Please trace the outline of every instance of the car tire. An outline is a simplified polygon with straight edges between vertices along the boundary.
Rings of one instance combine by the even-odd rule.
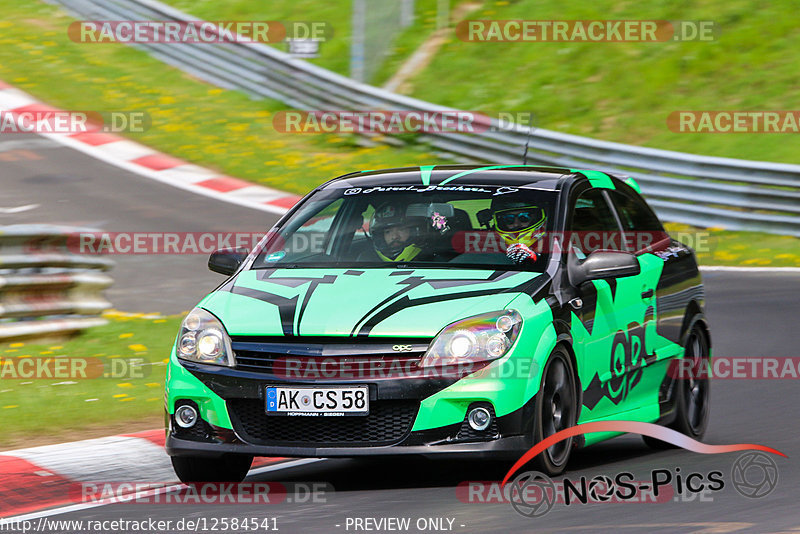
[[[710,353],[708,336],[700,324],[698,315],[693,318],[688,329],[684,343],[684,354],[682,359],[691,361],[691,375],[687,378],[680,375],[676,380],[676,397],[675,408],[676,412],[674,420],[667,426],[696,440],[700,440],[704,435],[708,423],[710,388],[710,383],[707,370],[709,362]],[[642,436],[645,443],[652,448],[661,450],[676,447],[673,445],[648,436]]]
[[[534,431],[534,443],[538,443],[559,431],[575,425],[577,416],[577,396],[575,375],[568,352],[563,346],[559,345],[553,351],[543,371],[541,387],[535,402]],[[573,438],[571,437],[550,447],[534,458],[533,463],[536,469],[550,476],[560,475],[565,469],[569,459],[573,445]]]
[[[228,454],[217,458],[182,456],[175,456],[171,457],[173,468],[180,481],[185,483],[202,482],[241,482],[246,476],[252,464],[253,456]]]

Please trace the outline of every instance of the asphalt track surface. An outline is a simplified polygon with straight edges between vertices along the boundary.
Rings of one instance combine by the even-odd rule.
[[[16,213],[0,213],[0,225],[44,223],[94,228],[101,231],[141,233],[212,232],[266,232],[278,219],[277,215],[232,204],[182,190],[123,170],[38,136],[7,135],[0,137],[0,164],[0,208],[10,208],[39,204],[35,208]],[[116,254],[108,256],[117,264],[109,273],[116,282],[105,293],[116,309],[131,312],[179,313],[188,310],[225,278],[207,270],[207,254]]]
[[[509,503],[490,504],[461,502],[455,488],[464,481],[501,480],[510,464],[461,460],[395,459],[326,460],[297,467],[252,475],[248,481],[325,482],[335,489],[325,495],[326,502],[287,502],[269,505],[171,505],[115,504],[54,515],[50,519],[139,520],[150,518],[169,520],[213,518],[275,518],[281,532],[391,532],[387,529],[354,529],[354,518],[411,518],[410,532],[447,531],[448,519],[453,519],[450,532],[774,532],[800,530],[797,500],[800,477],[797,421],[800,417],[800,392],[797,380],[712,380],[710,424],[704,442],[709,444],[760,443],[784,452],[789,458],[774,457],[779,469],[779,483],[772,493],[760,499],[744,498],[731,485],[731,468],[741,453],[704,455],[682,450],[652,451],[636,436],[623,436],[574,453],[567,476],[573,480],[628,471],[638,480],[650,480],[652,469],[680,470],[681,474],[723,472],[724,489],[694,496],[687,493],[662,503],[636,503],[556,504],[544,517],[530,518],[517,514]],[[0,224],[28,222],[84,225],[118,231],[187,231],[261,229],[268,227],[276,216],[204,198],[137,176],[40,139],[15,137],[14,143],[24,142],[35,157],[2,163],[2,208],[37,203],[37,208],[12,215],[0,215]],[[798,356],[792,328],[799,307],[800,277],[796,274],[712,272],[704,274],[708,294],[707,313],[711,324],[714,356],[744,357]],[[177,312],[188,309],[221,279],[206,270],[205,256],[146,256],[116,256],[115,285],[108,295],[117,309],[128,311]],[[444,530],[418,530],[416,522],[422,518],[444,518]],[[51,528],[50,532],[74,532]],[[173,528],[165,532],[187,532]]]

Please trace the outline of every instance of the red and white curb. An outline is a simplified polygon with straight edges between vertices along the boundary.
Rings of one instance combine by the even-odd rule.
[[[95,158],[133,173],[199,194],[232,203],[268,212],[283,214],[297,202],[301,197],[221,174],[159,152],[151,148],[116,135],[100,131],[100,126],[87,126],[88,131],[68,134],[54,133],[37,133],[42,136]],[[34,112],[59,112],[63,111],[43,103],[17,88],[0,81],[0,110],[15,115]]]
[[[165,433],[160,429],[131,434],[84,440],[73,442],[0,452],[0,525],[3,518],[16,517],[45,510],[66,507],[85,507],[80,498],[81,494],[75,487],[87,482],[130,483],[155,483],[165,487],[178,484],[169,459],[164,449]],[[284,458],[256,458],[251,469],[251,475],[279,468],[288,468],[317,459],[289,461]]]

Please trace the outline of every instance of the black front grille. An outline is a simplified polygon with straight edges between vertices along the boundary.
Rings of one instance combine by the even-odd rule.
[[[429,338],[348,338],[299,336],[282,338],[273,337],[233,336],[232,341],[237,369],[300,380],[349,379],[374,379],[414,375],[420,372],[419,363],[430,342]]]
[[[370,402],[370,413],[365,416],[312,417],[304,416],[266,416],[264,401],[260,399],[232,399],[227,401],[228,409],[236,432],[246,441],[254,444],[280,446],[332,447],[341,446],[383,446],[398,443],[409,434],[419,407],[419,401],[393,400],[380,400]]]
[[[235,356],[237,369],[265,373],[284,378],[302,380],[378,379],[399,376],[414,376],[423,372],[419,365],[422,353],[403,355],[337,356],[314,357],[298,356],[252,351],[237,350]]]

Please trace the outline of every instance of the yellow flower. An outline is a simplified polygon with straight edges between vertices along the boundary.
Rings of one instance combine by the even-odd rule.
[[[129,349],[138,352],[142,352],[147,351],[147,347],[145,345],[141,344],[132,344],[128,346]]]
[[[11,344],[8,346],[12,348],[16,348],[23,347],[25,344],[22,342],[16,342]]]
[[[119,339],[124,339],[132,337],[135,334],[131,333],[124,333],[119,335]]]
[[[732,254],[724,251],[718,251],[713,254],[713,258],[724,260],[733,260],[739,257],[740,256],[736,254]]]
[[[112,396],[114,397],[112,398],[121,398],[128,397],[128,395],[126,394],[116,394]]]
[[[121,383],[117,384],[117,387],[124,388],[133,388],[134,386],[133,384],[129,383]]]

